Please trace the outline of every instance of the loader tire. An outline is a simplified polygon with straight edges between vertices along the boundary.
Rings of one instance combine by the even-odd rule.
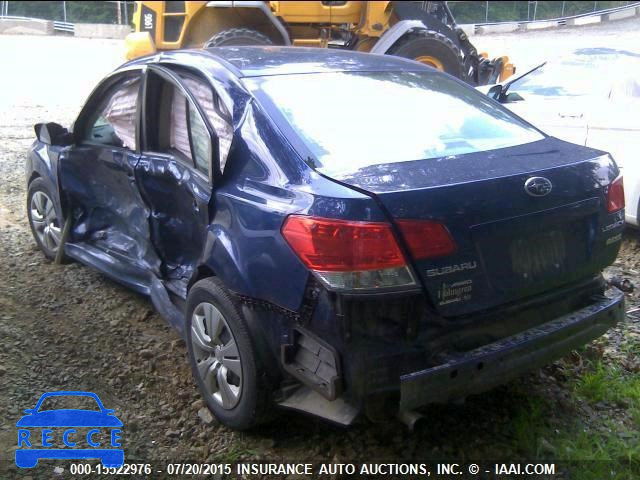
[[[245,28],[233,28],[218,32],[205,43],[204,48],[223,46],[264,45],[273,45],[273,43],[269,37],[257,31]]]
[[[429,30],[420,30],[409,33],[399,40],[390,50],[388,54],[410,59],[423,63],[445,72],[460,79],[465,80],[465,73],[463,67],[463,58],[460,50],[451,39],[437,32]]]

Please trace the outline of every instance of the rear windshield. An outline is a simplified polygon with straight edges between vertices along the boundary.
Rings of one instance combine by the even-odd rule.
[[[369,166],[426,159],[438,159],[475,152],[503,148],[532,142],[542,139],[543,135],[482,94],[446,76],[427,72],[333,72],[260,77],[248,79],[251,87],[259,98],[273,104],[314,156],[319,171],[333,177],[342,177]]]

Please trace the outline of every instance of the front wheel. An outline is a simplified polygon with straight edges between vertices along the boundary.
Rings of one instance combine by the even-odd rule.
[[[60,247],[62,236],[62,223],[57,214],[53,200],[53,196],[46,184],[41,178],[37,178],[29,185],[27,199],[27,213],[32,233],[38,247],[49,260],[54,260]]]
[[[248,429],[260,423],[266,419],[269,407],[269,393],[262,380],[262,370],[259,365],[246,323],[230,296],[217,278],[207,278],[196,282],[189,292],[187,303],[186,340],[189,358],[193,373],[199,389],[208,407],[221,423],[233,429],[242,430]]]

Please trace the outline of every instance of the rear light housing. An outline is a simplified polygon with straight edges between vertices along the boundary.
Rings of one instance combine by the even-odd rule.
[[[385,288],[416,286],[416,281],[395,238],[390,224],[382,222],[369,222],[349,221],[297,215],[290,215],[285,221],[282,228],[283,237],[303,263],[328,287],[335,290],[365,290]]]
[[[610,213],[614,213],[624,208],[625,206],[623,179],[622,175],[619,175],[614,181],[610,183],[607,193],[607,211]]]
[[[371,222],[349,221],[291,214],[285,221],[282,228],[282,235],[299,258],[317,277],[327,287],[334,290],[368,290],[385,288],[416,287],[417,283],[405,257],[397,242],[391,224],[384,222]],[[446,255],[455,251],[456,247],[447,229],[440,223],[428,221],[399,220],[397,224],[405,239],[412,256],[417,259]]]
[[[417,221],[413,220],[398,220],[397,223],[402,234],[412,255],[416,259],[423,259],[449,255],[455,252],[457,248],[455,243],[446,227],[442,224],[436,221],[424,220]]]

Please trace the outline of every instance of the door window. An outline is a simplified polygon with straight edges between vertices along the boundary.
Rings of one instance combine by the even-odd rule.
[[[139,78],[127,78],[106,92],[106,99],[98,107],[87,123],[88,127],[84,136],[85,141],[113,147],[127,148],[132,150],[136,150],[136,122],[137,102],[139,87]]]
[[[189,123],[191,135],[191,140],[193,152],[193,158],[196,168],[202,172],[208,175],[209,171],[210,161],[212,157],[211,146],[211,137],[202,118],[195,109],[189,107]]]
[[[168,153],[172,153],[176,150],[193,162],[189,140],[188,124],[187,121],[188,101],[186,97],[180,90],[169,83],[165,81],[164,88],[164,93],[167,97],[165,101],[170,101],[170,112],[168,128],[169,132],[169,144],[161,146],[161,151]],[[163,122],[161,121],[161,127]]]
[[[212,140],[204,122],[195,106],[181,90],[178,86],[157,75],[151,75],[150,80],[147,101],[148,140],[147,149],[160,153],[165,153],[176,157],[188,165],[194,167],[205,175],[209,176],[212,154]]]
[[[181,75],[185,84],[195,98],[207,117],[218,138],[219,158],[221,172],[223,172],[225,167],[233,136],[233,130],[231,124],[231,117],[228,111],[219,97],[209,85],[198,78],[188,75]]]

